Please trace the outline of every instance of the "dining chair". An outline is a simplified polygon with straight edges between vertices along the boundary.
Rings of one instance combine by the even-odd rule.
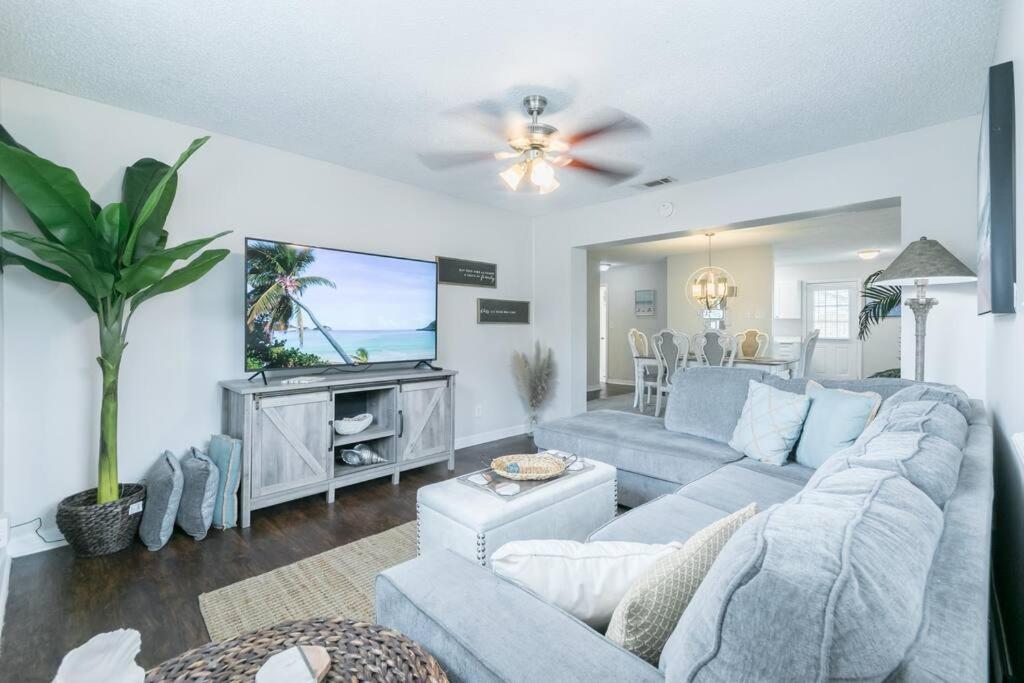
[[[635,327],[628,330],[628,341],[634,365],[634,408],[640,408],[642,399],[646,398],[649,405],[649,391],[656,387],[656,382],[650,371],[651,350],[647,335]]]
[[[770,335],[757,329],[751,328],[735,335],[735,339],[737,346],[737,355],[741,358],[760,358],[765,356],[769,347],[770,341]]]
[[[653,345],[658,365],[656,387],[655,416],[659,416],[661,412],[662,395],[672,390],[672,380],[677,370],[687,366],[690,347],[690,340],[688,336],[672,329],[664,329],[653,336]]]
[[[820,333],[820,329],[814,329],[801,344],[800,359],[796,378],[806,378],[810,370],[811,362]]]
[[[694,336],[693,342],[695,347],[694,351],[700,364],[707,366],[732,367],[735,361],[737,343],[734,337],[725,332],[716,330],[708,330]]]

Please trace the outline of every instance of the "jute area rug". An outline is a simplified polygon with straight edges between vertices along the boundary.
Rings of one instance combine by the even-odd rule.
[[[410,522],[382,532],[199,596],[200,609],[212,640],[222,640],[284,621],[320,617],[344,617],[374,623],[374,577],[378,572],[416,557],[416,522]]]

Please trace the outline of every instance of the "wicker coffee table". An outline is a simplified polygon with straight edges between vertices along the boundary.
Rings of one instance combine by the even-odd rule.
[[[146,673],[146,683],[198,681],[251,683],[260,667],[272,655],[296,645],[324,646],[331,655],[331,667],[326,679],[332,683],[364,681],[443,683],[449,680],[435,659],[416,643],[397,632],[381,626],[338,618],[317,619],[286,622],[232,639],[201,646],[169,660]]]

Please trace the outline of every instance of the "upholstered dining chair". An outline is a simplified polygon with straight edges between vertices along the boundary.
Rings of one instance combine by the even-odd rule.
[[[820,329],[814,329],[801,344],[800,359],[797,372],[796,377],[801,378],[807,377],[810,371],[811,363],[818,339],[820,333]]]
[[[628,332],[628,341],[634,365],[634,408],[641,408],[641,401],[645,400],[649,404],[650,392],[656,388],[656,359],[653,358],[648,338],[645,333],[636,328],[631,328]]]
[[[737,343],[734,337],[728,333],[716,330],[708,330],[693,336],[694,352],[700,364],[708,366],[732,367],[735,361]]]
[[[672,379],[677,369],[687,367],[690,348],[690,341],[689,337],[675,330],[664,329],[653,336],[653,346],[658,365],[656,384],[655,417],[660,415],[663,394],[670,392],[672,388]]]
[[[735,335],[735,339],[737,346],[737,355],[741,358],[759,358],[765,356],[769,347],[770,341],[770,336],[766,333],[759,330],[751,328]]]

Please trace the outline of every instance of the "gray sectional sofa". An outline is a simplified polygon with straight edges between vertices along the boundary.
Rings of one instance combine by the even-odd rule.
[[[857,442],[815,470],[793,463],[777,467],[746,458],[726,445],[741,410],[750,378],[801,393],[806,383],[739,369],[688,369],[677,374],[664,419],[613,411],[598,411],[541,425],[534,434],[538,447],[568,450],[615,465],[619,471],[620,501],[633,508],[591,534],[591,539],[661,543],[686,540],[696,531],[754,501],[762,511],[729,541],[681,619],[655,667],[615,645],[594,630],[522,588],[446,551],[425,555],[381,573],[376,582],[377,621],[411,636],[434,654],[454,681],[722,681],[837,680],[978,681],[987,679],[987,622],[992,486],[992,433],[981,402],[969,401],[955,389],[891,380],[823,384],[879,393],[886,399],[878,416]]]

